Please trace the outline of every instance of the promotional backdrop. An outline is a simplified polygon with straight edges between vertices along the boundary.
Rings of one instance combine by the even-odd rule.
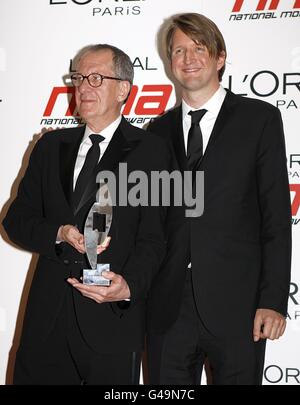
[[[135,125],[142,127],[157,115],[174,106],[176,100],[174,88],[168,77],[160,56],[158,32],[165,19],[180,12],[196,12],[204,14],[216,22],[223,34],[227,45],[228,55],[226,69],[222,85],[236,93],[264,100],[278,107],[282,114],[286,136],[287,160],[291,190],[293,222],[293,262],[287,331],[282,340],[268,343],[264,376],[264,384],[300,384],[300,294],[299,290],[300,280],[300,142],[299,137],[300,74],[300,0],[97,0],[2,0],[0,6],[0,114],[2,126],[0,170],[1,176],[0,202],[2,219],[22,177],[37,134],[44,128],[76,126],[80,121],[76,114],[72,88],[68,86],[67,75],[72,67],[72,59],[79,49],[87,44],[108,43],[119,47],[129,54],[135,66],[135,84],[123,111],[126,118]],[[0,385],[11,382],[12,364],[20,333],[25,304],[36,257],[13,246],[1,227],[0,251],[1,263],[0,310]]]

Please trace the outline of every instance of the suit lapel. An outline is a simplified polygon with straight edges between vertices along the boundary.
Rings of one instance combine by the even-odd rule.
[[[213,150],[217,143],[217,140],[226,133],[226,126],[230,119],[231,111],[234,105],[237,101],[237,97],[233,93],[226,89],[227,93],[223,103],[218,115],[211,134],[204,154],[202,158],[197,167],[197,170],[201,170],[203,165],[205,161],[209,155]]]
[[[197,165],[196,170],[203,170],[203,166],[207,158],[211,153],[216,145],[219,138],[225,134],[226,125],[229,121],[232,109],[234,105],[237,101],[237,96],[230,91],[226,89],[227,93],[217,118],[211,134],[208,141],[204,154],[202,158]]]
[[[185,151],[184,138],[182,120],[182,106],[179,106],[172,111],[172,115],[170,116],[171,120],[171,136],[174,149],[177,160],[181,171],[188,170],[187,163],[187,159]]]
[[[139,144],[140,138],[136,137],[135,132],[130,124],[128,124],[126,120],[122,118],[121,122],[114,134],[105,152],[95,170],[95,174],[103,170],[113,171],[117,167],[120,162],[124,161],[129,152],[130,152]],[[74,213],[76,215],[87,202],[92,199],[95,199],[95,192],[96,188],[95,182],[95,178],[91,178]]]
[[[84,133],[85,127],[80,127],[74,128],[71,136],[62,140],[60,144],[59,155],[60,178],[62,186],[67,202],[71,206],[73,187],[73,181],[74,169],[78,152],[79,147]]]

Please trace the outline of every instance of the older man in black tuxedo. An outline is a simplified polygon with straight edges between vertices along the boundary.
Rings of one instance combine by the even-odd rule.
[[[121,108],[129,93],[133,78],[133,67],[128,56],[118,49],[109,45],[97,45],[84,48],[77,56],[76,71],[72,76],[75,91],[77,108],[86,125],[82,127],[53,131],[46,134],[38,141],[33,151],[27,171],[20,185],[17,197],[13,202],[3,223],[9,237],[21,247],[40,254],[29,297],[22,337],[16,360],[14,384],[137,384],[139,380],[140,359],[144,340],[146,297],[153,277],[158,270],[165,253],[164,221],[165,212],[161,207],[141,206],[113,206],[113,220],[110,233],[111,239],[109,249],[104,252],[102,262],[111,263],[111,271],[105,276],[112,281],[109,287],[83,285],[79,280],[82,268],[88,267],[85,255],[83,228],[88,211],[95,200],[96,184],[96,175],[99,171],[108,170],[115,172],[117,177],[119,162],[127,163],[128,174],[138,169],[150,174],[152,170],[162,170],[168,168],[169,152],[162,139],[130,125],[120,114]]]

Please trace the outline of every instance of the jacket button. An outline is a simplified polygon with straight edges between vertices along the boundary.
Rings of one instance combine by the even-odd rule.
[[[64,261],[63,259],[63,263],[66,265],[70,264],[69,263],[69,260],[65,259]]]

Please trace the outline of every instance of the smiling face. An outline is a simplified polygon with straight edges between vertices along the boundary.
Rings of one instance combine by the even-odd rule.
[[[89,127],[95,132],[99,132],[115,120],[120,114],[121,107],[129,92],[130,86],[127,81],[120,81],[108,79],[103,79],[101,86],[97,87],[90,86],[86,78],[80,86],[75,88],[76,105],[80,115],[86,122]],[[92,73],[98,73],[107,76],[116,77],[114,70],[113,57],[112,51],[107,49],[95,52],[89,52],[83,55],[78,64],[77,72],[86,76]]]
[[[225,57],[223,54],[215,58],[211,57],[206,46],[196,42],[179,29],[177,28],[174,33],[172,39],[171,65],[173,74],[180,84],[181,84],[183,92],[183,97],[196,93],[201,93],[208,97],[212,96],[219,86],[219,81],[218,72],[223,66],[225,62]]]

